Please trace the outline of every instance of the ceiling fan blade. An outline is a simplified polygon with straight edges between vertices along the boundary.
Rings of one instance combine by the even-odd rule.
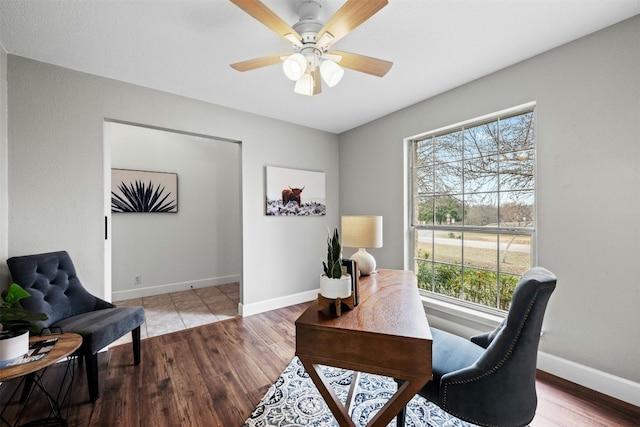
[[[332,51],[331,54],[340,56],[343,58],[337,63],[342,67],[380,77],[383,77],[389,71],[393,64],[393,62],[357,54],[340,51]]]
[[[263,24],[281,36],[287,38],[286,36],[290,34],[298,41],[302,41],[302,37],[289,25],[267,7],[259,0],[229,0],[234,4]]]
[[[242,72],[251,70],[280,63],[282,62],[281,57],[290,55],[290,53],[283,53],[285,54],[274,55],[257,58],[230,64],[231,67],[236,70]]]
[[[316,40],[321,40],[327,31],[332,37],[328,43],[327,47],[334,43],[348,34],[376,13],[382,8],[388,4],[388,0],[348,0],[330,19],[324,26],[317,35]]]

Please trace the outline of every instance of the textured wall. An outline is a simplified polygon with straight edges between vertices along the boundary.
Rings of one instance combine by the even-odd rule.
[[[10,55],[8,59],[9,115],[9,224],[8,249],[9,256],[67,248],[73,257],[84,284],[98,296],[111,292],[108,269],[110,245],[104,241],[104,217],[109,208],[106,197],[108,153],[104,150],[104,120],[114,120],[210,136],[241,142],[242,266],[242,304],[254,304],[317,289],[327,229],[338,225],[338,139],[336,135],[66,69]],[[274,218],[264,216],[265,196],[264,169],[269,165],[326,172],[327,216],[312,218]]]
[[[7,258],[8,254],[8,242],[7,238],[8,232],[8,176],[6,172],[8,165],[7,123],[7,54],[0,45],[0,259],[3,260]],[[4,289],[4,285],[8,285],[9,277],[8,270],[6,264],[0,262],[0,289]]]
[[[629,20],[363,126],[340,136],[341,182],[360,184],[341,185],[341,212],[384,215],[384,248],[372,250],[381,267],[402,268],[406,225],[404,176],[406,164],[403,154],[403,138],[532,101],[537,102],[537,262],[558,274],[558,286],[549,303],[540,350],[564,359],[636,382],[640,382],[640,334],[635,332],[640,302],[637,267],[640,256],[640,223],[636,220],[640,205],[640,195],[636,189],[640,186],[640,77],[640,16]]]

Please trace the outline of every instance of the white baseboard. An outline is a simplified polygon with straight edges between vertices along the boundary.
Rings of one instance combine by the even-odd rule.
[[[240,281],[240,275],[232,275],[228,276],[217,277],[184,282],[165,284],[140,288],[112,292],[112,301],[119,301],[143,297],[182,291],[192,289],[196,289],[213,286],[216,286]]]
[[[564,379],[636,406],[640,406],[640,384],[623,378],[619,377],[546,353],[538,351],[537,369]],[[500,319],[453,305],[430,299],[425,299],[424,304],[431,326],[467,338],[475,334],[493,329]]]
[[[310,301],[316,299],[320,289],[315,290],[309,291],[272,299],[250,304],[239,304],[238,308],[240,315],[244,317],[293,305]]]
[[[564,379],[623,401],[636,406],[640,406],[640,384],[605,372],[601,371],[543,352],[539,352],[537,365],[538,369]]]

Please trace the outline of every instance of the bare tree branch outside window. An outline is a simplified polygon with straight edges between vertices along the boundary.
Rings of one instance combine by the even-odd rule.
[[[413,185],[413,222],[416,233],[415,259],[417,271],[422,270],[424,278],[419,276],[420,287],[496,308],[508,309],[510,283],[530,267],[531,259],[530,247],[535,223],[534,212],[535,200],[535,132],[533,111],[527,111],[459,128],[413,141],[412,181]],[[493,284],[487,286],[484,279],[490,276]]]

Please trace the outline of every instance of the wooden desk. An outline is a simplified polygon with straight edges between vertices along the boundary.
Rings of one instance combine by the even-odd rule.
[[[61,408],[66,401],[68,405],[73,378],[74,368],[71,361],[67,362],[65,374],[61,383],[59,392],[54,396],[46,390],[42,378],[47,368],[74,353],[82,345],[82,337],[74,333],[66,333],[34,337],[29,338],[30,343],[58,337],[58,341],[47,355],[40,360],[0,369],[0,383],[12,379],[21,378],[27,390],[23,392],[21,400],[24,404],[16,419],[15,424],[17,425],[27,408],[27,402],[34,388],[40,389],[44,394],[51,408],[50,416],[45,420],[31,421],[30,425],[66,425],[66,421],[62,417]],[[0,421],[8,425],[12,425],[4,417],[4,413],[10,403],[21,386],[17,386],[14,392],[8,400],[7,405],[0,414]],[[66,392],[62,392],[67,375],[71,377]]]
[[[368,426],[386,426],[408,402],[432,377],[432,366],[431,355],[432,339],[425,313],[419,295],[414,272],[409,271],[391,270],[380,270],[377,274],[360,278],[360,303],[353,310],[343,312],[340,317],[330,317],[324,312],[318,310],[316,301],[296,320],[296,353],[324,399],[341,426],[355,426],[348,414],[354,386],[357,381],[357,374],[353,378],[351,391],[347,403],[344,407],[317,365],[323,365],[387,376],[404,380],[402,386],[369,422]]]

